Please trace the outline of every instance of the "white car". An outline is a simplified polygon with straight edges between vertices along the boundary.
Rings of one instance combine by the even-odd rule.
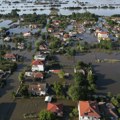
[[[45,102],[51,102],[52,100],[52,96],[46,96],[45,98]]]

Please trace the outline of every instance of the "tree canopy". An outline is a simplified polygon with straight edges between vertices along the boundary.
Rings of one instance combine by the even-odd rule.
[[[55,115],[53,113],[46,110],[42,110],[39,114],[39,120],[55,120]]]

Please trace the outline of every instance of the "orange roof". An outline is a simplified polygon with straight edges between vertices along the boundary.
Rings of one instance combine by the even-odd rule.
[[[86,116],[93,117],[100,118],[99,110],[97,105],[96,101],[79,101],[78,108],[79,106],[79,110],[80,114],[79,112],[80,116]]]
[[[98,32],[101,34],[108,34],[108,32]]]
[[[58,104],[48,103],[47,108],[47,110],[52,112],[55,113],[59,113],[63,112],[63,105],[62,104]]]
[[[33,60],[32,63],[32,65],[43,65],[43,62],[40,60]]]

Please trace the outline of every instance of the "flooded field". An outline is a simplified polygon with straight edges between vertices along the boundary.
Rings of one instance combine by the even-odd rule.
[[[0,9],[0,14],[6,14],[11,12],[11,10],[16,9],[20,10],[18,12],[20,15],[25,14],[31,14],[35,13],[40,14],[50,14],[51,12],[51,8],[53,8],[53,7],[57,9],[58,14],[69,15],[74,12],[77,13],[82,13],[88,11],[95,14],[100,15],[109,16],[115,14],[119,14],[120,8],[120,1],[118,0],[96,0],[98,1],[94,0],[72,0],[68,1],[64,0],[61,1],[61,0],[55,2],[51,1],[47,1],[41,0],[43,1],[38,1],[37,3],[34,1],[31,2],[30,0],[25,2],[21,2],[19,1],[16,3],[11,3],[11,1],[6,3],[1,0]],[[74,9],[65,9],[67,8],[71,8],[69,7],[74,7]],[[77,6],[80,9],[76,9]],[[108,7],[106,10],[106,6]]]

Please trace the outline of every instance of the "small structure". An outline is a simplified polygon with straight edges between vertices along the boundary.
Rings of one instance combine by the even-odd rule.
[[[33,72],[31,71],[26,71],[24,75],[26,76],[24,77],[32,77],[33,76]]]
[[[61,104],[48,103],[47,108],[47,110],[53,113],[58,116],[62,117],[63,115],[63,105]]]
[[[52,29],[54,28],[48,28],[48,32],[50,32],[50,33],[55,31]]]
[[[22,36],[26,37],[30,37],[31,35],[31,33],[29,32],[27,32],[22,34],[24,35]]]
[[[6,42],[10,42],[11,40],[11,38],[9,37],[5,37],[4,40]]]
[[[17,46],[18,49],[23,50],[25,47],[24,43],[18,43]]]
[[[61,22],[60,20],[53,20],[53,24],[57,26],[59,26]]]
[[[57,70],[49,70],[49,72],[57,74],[61,72],[61,70],[59,69]]]
[[[47,56],[43,55],[38,54],[40,55],[36,55],[35,54],[34,59],[37,60],[45,61],[46,57]]]
[[[28,88],[28,92],[33,95],[37,95],[41,96],[42,95],[46,95],[47,91],[47,84],[45,83],[32,83],[34,84],[30,84]]]
[[[73,31],[69,32],[69,36],[71,37],[76,36],[77,32],[75,31],[71,32]]]
[[[46,44],[43,44],[39,46],[39,50],[48,50],[48,48]]]
[[[70,34],[64,34],[63,38],[63,42],[64,41],[68,40],[70,36],[68,35]]]
[[[59,39],[60,39],[61,36],[59,32],[57,32],[53,34],[54,36],[55,37]]]
[[[37,27],[37,25],[35,24],[31,24],[30,23],[29,28],[34,29],[38,28]]]
[[[51,102],[52,100],[52,96],[46,96],[45,98],[45,102]]]

